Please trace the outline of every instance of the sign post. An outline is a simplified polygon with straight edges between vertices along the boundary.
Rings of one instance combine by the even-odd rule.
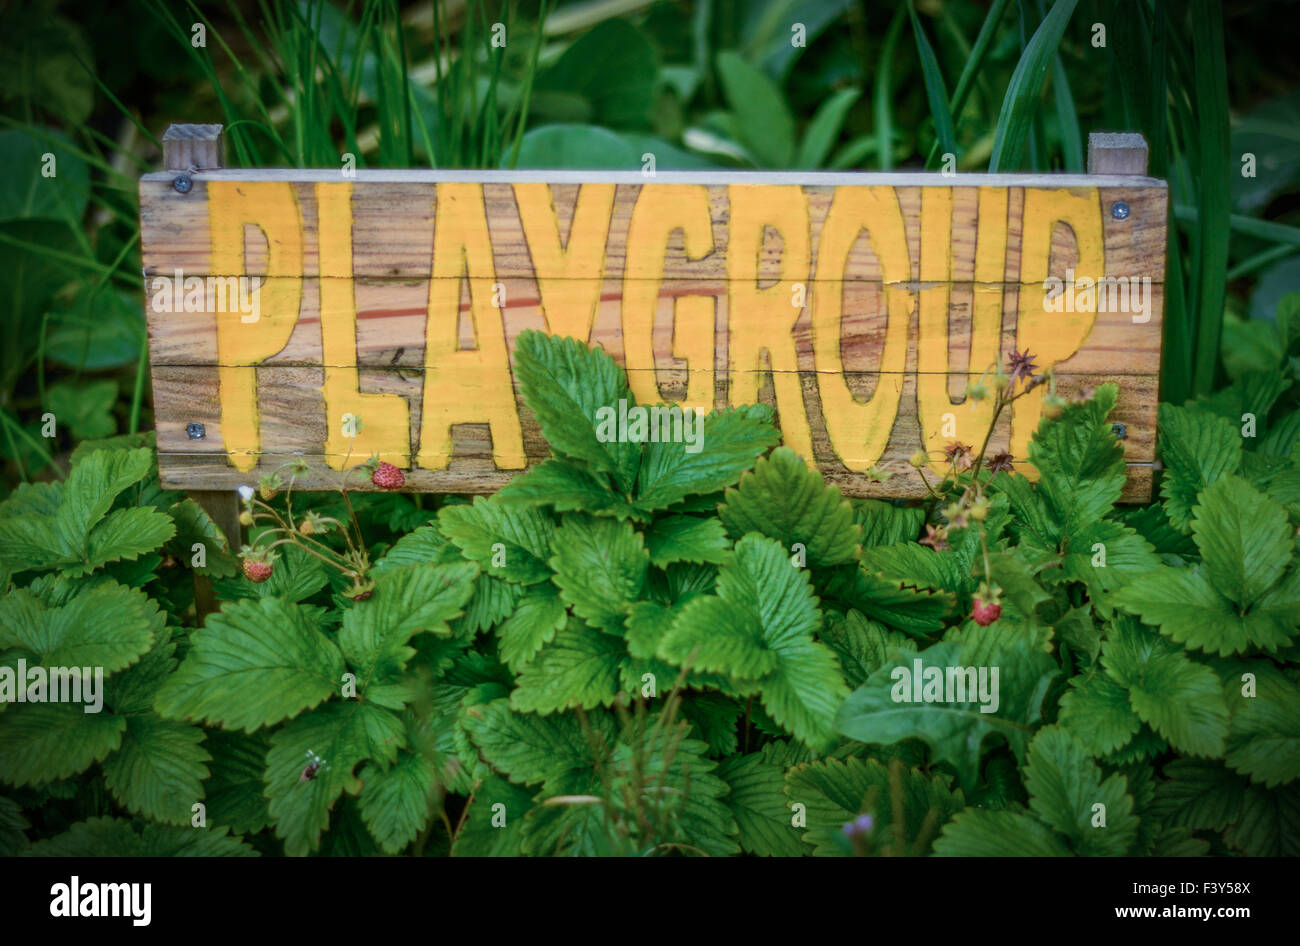
[[[906,462],[920,448],[940,470],[946,443],[978,443],[989,425],[991,405],[965,399],[965,391],[1018,350],[1054,372],[1057,393],[1067,397],[1108,380],[1121,384],[1116,419],[1128,468],[1127,501],[1149,498],[1154,451],[1168,203],[1166,183],[1146,177],[1146,146],[1139,135],[1091,135],[1087,175],[1003,175],[906,173],[232,170],[220,168],[220,126],[174,126],[167,132],[167,170],[140,179],[143,252],[160,471],[164,487],[190,489],[238,544],[233,489],[296,457],[307,464],[298,488],[332,487],[339,471],[375,455],[404,469],[409,489],[489,493],[546,455],[546,444],[516,388],[510,357],[517,334],[529,327],[603,346],[626,370],[636,401],[707,408],[759,401],[773,405],[785,441],[849,496],[917,496],[926,492],[920,473]],[[1040,417],[1044,385],[1019,400],[995,428],[992,444],[1021,462]]]

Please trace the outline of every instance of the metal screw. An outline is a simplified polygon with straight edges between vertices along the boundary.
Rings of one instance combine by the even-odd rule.
[[[179,193],[184,194],[188,193],[192,187],[192,180],[188,173],[182,173],[173,179],[172,186]]]
[[[206,433],[204,424],[197,422],[189,422],[186,427],[186,431],[189,438],[193,440],[200,440],[204,439]]]
[[[1111,213],[1113,218],[1120,220],[1126,219],[1130,213],[1129,205],[1123,201],[1118,201],[1112,204]]]
[[[1117,423],[1111,424],[1111,429],[1117,439],[1121,440],[1126,438],[1126,426],[1122,423]]]

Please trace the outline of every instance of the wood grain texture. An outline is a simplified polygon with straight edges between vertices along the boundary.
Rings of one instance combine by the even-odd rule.
[[[1152,482],[1168,195],[1163,182],[1132,176],[826,175],[662,174],[647,185],[639,174],[485,173],[359,172],[353,181],[324,171],[196,173],[187,195],[171,188],[172,175],[145,175],[140,186],[145,279],[160,466],[164,486],[217,489],[240,485],[294,456],[307,460],[306,488],[328,487],[372,449],[407,468],[410,489],[489,493],[548,452],[514,382],[509,353],[525,328],[575,336],[602,347],[626,368],[636,398],[717,406],[756,399],[774,405],[786,439],[850,496],[920,496],[925,488],[906,460],[920,446],[935,455],[949,439],[979,443],[987,414],[962,401],[966,385],[1013,351],[1027,348],[1055,370],[1058,393],[1069,396],[1109,380],[1119,381],[1129,500],[1146,500]],[[1040,407],[1040,390],[1002,419],[992,441],[1022,461]],[[260,276],[259,308],[255,321],[203,285]],[[345,407],[360,414],[371,432],[350,442],[334,430]],[[1083,310],[1051,311],[1050,278]],[[1079,290],[1104,277],[1101,303]],[[882,484],[863,475],[872,468],[893,474]],[[185,433],[192,421],[205,425],[201,441]]]

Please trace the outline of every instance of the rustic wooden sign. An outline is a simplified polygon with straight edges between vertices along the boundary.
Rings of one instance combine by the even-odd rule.
[[[144,175],[140,184],[142,243],[160,472],[165,487],[230,490],[299,455],[307,461],[306,488],[332,486],[340,470],[376,454],[406,470],[409,486],[424,491],[491,492],[548,452],[512,375],[511,352],[521,330],[538,329],[600,345],[625,367],[639,404],[666,402],[705,408],[764,400],[775,407],[783,439],[850,495],[918,495],[925,487],[906,459],[922,447],[940,464],[945,442],[981,442],[991,405],[963,403],[965,388],[1015,349],[1054,369],[1060,394],[1120,381],[1116,421],[1122,425],[1131,501],[1149,497],[1154,446],[1167,218],[1167,185],[1145,176],[1145,147],[1138,136],[1092,136],[1089,170],[1126,172],[1044,176],[897,174],[356,171],[211,169],[174,150],[166,172]],[[1041,408],[1041,387],[1000,421],[993,443],[1023,460]]]

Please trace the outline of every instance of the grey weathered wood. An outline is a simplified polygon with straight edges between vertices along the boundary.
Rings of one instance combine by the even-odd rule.
[[[164,168],[168,171],[187,170],[191,168],[204,169],[218,169],[223,167],[223,126],[219,124],[171,124],[163,135],[163,148]]]
[[[163,135],[163,164],[166,171],[184,171],[192,168],[205,170],[220,169],[223,165],[223,126],[219,124],[171,124]],[[189,494],[212,518],[225,535],[233,552],[237,553],[242,542],[242,531],[239,520],[239,502],[237,493],[226,490],[190,490]],[[206,576],[195,574],[195,595],[196,613],[200,620],[218,609],[211,582]]]
[[[1148,145],[1140,133],[1118,133],[1094,132],[1089,134],[1087,168],[1089,174],[1122,175],[1146,175],[1148,167]]]

